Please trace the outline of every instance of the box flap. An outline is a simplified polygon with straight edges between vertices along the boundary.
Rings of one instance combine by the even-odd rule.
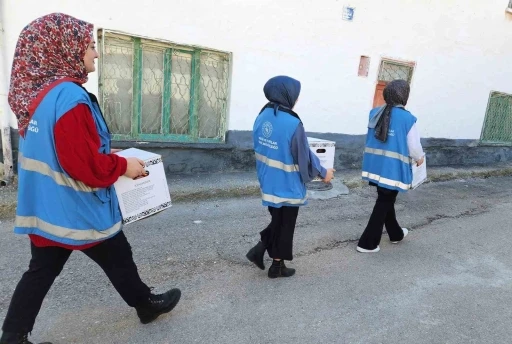
[[[140,159],[146,162],[146,161],[162,157],[158,154],[142,150],[135,148],[129,148],[116,153],[114,153],[118,155],[126,158],[131,157],[135,157]]]
[[[317,138],[309,137],[307,137],[308,142],[311,143],[315,142],[316,143],[335,143],[335,141],[331,141]]]

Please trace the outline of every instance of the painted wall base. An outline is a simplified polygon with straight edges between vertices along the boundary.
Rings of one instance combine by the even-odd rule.
[[[254,153],[252,149],[252,133],[248,131],[228,131],[225,144],[193,144],[130,142],[114,142],[112,147],[121,148],[134,147],[154,152],[162,155],[168,174],[211,173],[241,171],[251,171],[255,169]],[[430,138],[423,138],[422,143],[427,156],[429,166],[486,166],[506,162],[512,162],[512,145],[495,146],[482,144],[477,140],[461,140]],[[338,170],[347,169],[361,169],[362,157],[366,135],[353,135],[322,133],[306,133],[310,136],[337,142],[334,167]],[[13,129],[11,135],[15,164],[17,161],[18,141],[19,137],[17,131]]]

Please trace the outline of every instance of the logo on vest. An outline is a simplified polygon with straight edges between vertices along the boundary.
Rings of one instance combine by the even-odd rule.
[[[267,122],[264,122],[262,128],[262,132],[264,137],[269,138],[271,135],[273,131],[273,127],[271,123],[269,121],[265,121]]]
[[[275,150],[279,149],[278,146],[277,142],[273,141],[269,139],[272,134],[273,130],[273,128],[272,124],[268,121],[267,121],[263,123],[261,131],[264,137],[258,137],[259,144]]]
[[[28,126],[27,130],[31,132],[38,133],[39,130],[38,125],[36,120],[32,119],[31,119]]]

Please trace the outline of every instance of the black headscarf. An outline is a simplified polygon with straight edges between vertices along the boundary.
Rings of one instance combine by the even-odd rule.
[[[383,95],[386,105],[375,127],[375,137],[382,142],[386,142],[388,134],[389,127],[391,116],[391,112],[393,107],[398,106],[404,107],[407,103],[409,96],[410,91],[410,87],[407,81],[403,80],[393,80],[384,88]]]
[[[268,107],[274,108],[274,114],[277,114],[277,110],[279,109],[298,117],[292,110],[299,96],[301,88],[301,84],[299,81],[287,76],[276,76],[267,81],[263,89],[265,96],[269,101],[263,108],[262,111]]]

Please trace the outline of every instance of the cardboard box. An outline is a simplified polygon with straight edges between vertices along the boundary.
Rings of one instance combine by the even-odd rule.
[[[411,185],[411,189],[415,189],[419,186],[423,184],[427,179],[427,167],[426,158],[425,156],[424,162],[418,167],[414,161],[412,161],[412,168],[413,180]]]
[[[122,175],[114,185],[119,202],[124,224],[131,223],[154,214],[171,207],[171,199],[168,186],[162,159],[160,155],[134,148],[130,148],[116,153],[118,155],[126,158],[131,157],[139,158],[145,162],[148,175],[134,179],[123,176]]]
[[[312,151],[319,159],[322,166],[327,169],[333,168],[334,164],[335,150],[335,142],[316,138],[308,137],[309,146]],[[322,179],[318,177],[314,179],[314,181]]]
[[[309,146],[313,152],[320,160],[321,165],[326,169],[333,168],[334,164],[335,150],[335,142],[316,138],[308,137]]]

